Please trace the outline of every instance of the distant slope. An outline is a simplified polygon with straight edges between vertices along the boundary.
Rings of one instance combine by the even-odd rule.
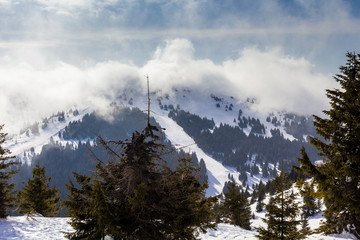
[[[238,172],[233,168],[229,168],[224,166],[219,162],[215,160],[206,154],[199,148],[191,137],[185,133],[181,127],[177,125],[175,121],[166,116],[154,115],[157,122],[163,127],[167,138],[177,148],[182,148],[186,152],[190,153],[195,152],[198,158],[204,160],[206,165],[208,178],[209,187],[207,190],[207,196],[212,196],[220,194],[226,181],[229,181],[228,175],[230,174],[234,176],[235,179],[238,179]]]
[[[255,99],[247,99],[243,102],[231,96],[223,96],[208,92],[204,92],[200,89],[173,89],[172,93],[162,93],[158,91],[151,93],[151,114],[165,131],[166,136],[176,148],[182,148],[186,152],[195,152],[198,160],[203,159],[207,168],[207,173],[210,187],[207,192],[207,196],[220,194],[225,183],[233,178],[238,182],[251,188],[261,180],[265,182],[276,175],[278,163],[281,159],[290,160],[284,165],[288,167],[295,162],[301,145],[306,143],[303,138],[312,132],[308,125],[310,120],[305,117],[300,117],[282,112],[274,113],[265,113],[257,111],[254,107]],[[18,135],[13,136],[6,145],[22,162],[30,165],[34,157],[46,165],[49,173],[57,184],[61,184],[69,178],[72,170],[79,171],[88,170],[96,164],[89,161],[90,155],[87,151],[88,146],[93,146],[98,135],[112,139],[123,139],[131,136],[132,131],[141,129],[140,125],[145,126],[146,116],[143,112],[147,109],[146,96],[141,92],[126,90],[107,109],[109,113],[114,113],[113,108],[124,109],[125,115],[115,114],[111,122],[88,114],[94,111],[90,108],[81,110],[72,109],[67,112],[62,112],[45,119],[40,123],[35,123]],[[177,111],[187,112],[185,122],[191,128],[186,128],[180,123],[169,118],[169,114]],[[195,115],[208,120],[205,126],[201,126],[206,120],[197,125],[193,120]],[[296,138],[286,131],[290,129],[299,139],[295,142],[290,142]],[[85,157],[88,162],[85,168],[84,161]],[[55,154],[66,154],[59,157]],[[66,168],[67,174],[61,171]],[[123,120],[130,116],[131,120]],[[32,172],[28,168],[27,175]],[[137,125],[138,129],[131,126]],[[85,120],[85,124],[80,123]]]

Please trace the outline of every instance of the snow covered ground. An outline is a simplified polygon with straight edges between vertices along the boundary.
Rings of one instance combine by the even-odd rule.
[[[209,230],[206,234],[202,234],[201,237],[202,240],[242,240],[246,239],[251,240],[255,240],[259,239],[256,236],[256,231],[252,230],[254,231],[245,230],[239,227],[234,226],[227,224],[219,224],[216,231],[214,230]],[[321,234],[315,234],[308,237],[307,240],[351,240],[356,239],[355,237],[349,234],[333,235],[329,236],[325,236]]]
[[[0,219],[0,240],[56,240],[65,239],[63,232],[69,232],[73,231],[72,227],[67,222],[71,219],[67,218],[54,218],[36,217],[33,219],[28,219],[24,216],[17,216],[15,217],[9,217],[6,219]],[[227,224],[219,224],[216,230],[210,230],[205,234],[201,234],[200,237],[203,240],[245,240],[243,239],[254,240],[256,239],[256,231],[251,231]],[[350,234],[346,234],[326,236],[319,234],[313,234],[306,239],[311,240],[355,240],[356,238]],[[261,221],[260,219],[255,219],[254,222]]]
[[[70,232],[74,230],[72,228],[67,222],[71,219],[67,218],[55,218],[35,217],[31,219],[24,216],[18,216],[16,217],[9,217],[6,219],[0,219],[0,240],[34,240],[41,239],[43,240],[48,239],[57,240],[61,239],[65,239],[63,232]]]

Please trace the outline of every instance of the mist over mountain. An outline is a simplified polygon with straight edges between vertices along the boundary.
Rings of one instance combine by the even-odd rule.
[[[151,101],[151,114],[153,123],[163,129],[162,138],[170,148],[178,149],[180,154],[188,153],[192,154],[194,164],[202,167],[201,179],[209,181],[208,197],[222,193],[226,182],[233,178],[245,188],[253,189],[260,181],[266,182],[277,175],[281,160],[285,160],[284,169],[291,172],[291,165],[297,165],[296,159],[299,155],[299,149],[305,145],[312,159],[317,159],[316,152],[307,141],[307,136],[316,134],[312,122],[312,117],[294,114],[283,111],[273,112],[262,112],[258,110],[256,99],[248,98],[243,101],[234,96],[211,93],[205,90],[174,87],[168,91],[152,91],[150,95]],[[91,169],[95,168],[96,163],[95,156],[105,163],[109,158],[103,154],[103,149],[96,144],[99,136],[108,140],[122,140],[129,139],[134,131],[141,131],[146,125],[147,95],[142,89],[130,89],[120,92],[108,106],[95,110],[91,107],[83,109],[74,107],[67,111],[61,111],[23,128],[20,134],[13,135],[7,143],[9,148],[23,164],[22,169],[14,178],[14,182],[21,182],[30,177],[32,166],[38,161],[45,166],[52,177],[53,184],[61,188],[63,198],[66,196],[65,184],[72,179],[72,172],[91,174]],[[174,168],[179,157],[172,149],[173,154],[163,156],[169,166]]]
[[[209,95],[214,89],[219,94],[236,97],[240,101],[244,101],[248,98],[254,98],[256,103],[251,106],[254,110],[263,112],[278,111],[285,111],[302,115],[310,115],[319,112],[327,107],[324,90],[334,85],[328,77],[314,71],[313,66],[306,60],[302,58],[297,59],[284,55],[280,49],[271,49],[267,51],[262,51],[255,48],[245,49],[235,60],[227,60],[221,63],[216,63],[208,59],[197,59],[193,57],[194,48],[191,42],[185,39],[177,39],[167,42],[164,46],[158,47],[153,56],[146,64],[140,67],[135,65],[111,61],[99,63],[91,67],[82,68],[62,62],[57,63],[44,69],[39,69],[28,63],[22,63],[18,65],[0,69],[2,94],[0,100],[2,105],[0,121],[4,123],[9,132],[15,133],[27,123],[37,121],[54,113],[76,106],[80,108],[90,108],[106,114],[107,108],[114,99],[128,88],[144,93],[146,84],[145,75],[150,75],[151,89],[160,90],[164,93],[172,94],[172,88],[188,88]]]

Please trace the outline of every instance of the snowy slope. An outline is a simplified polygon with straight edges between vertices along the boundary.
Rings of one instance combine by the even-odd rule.
[[[183,131],[183,129],[178,125],[173,120],[166,116],[158,115],[154,115],[157,122],[165,129],[165,133],[168,140],[170,140],[172,144],[178,148],[182,148],[186,152],[195,152],[198,158],[199,159],[203,159],[206,165],[209,185],[206,195],[208,196],[212,196],[220,194],[226,181],[230,181],[228,177],[229,173],[233,175],[236,180],[239,174],[235,169],[226,167],[206,154],[199,148],[191,137]]]
[[[232,97],[216,96],[210,93],[203,93],[195,91],[185,90],[177,90],[171,95],[166,95],[162,96],[157,93],[151,93],[152,103],[151,105],[152,115],[165,131],[166,136],[176,148],[182,148],[186,152],[196,152],[198,159],[203,159],[206,165],[209,185],[207,192],[207,196],[213,196],[221,193],[225,182],[230,180],[228,176],[231,175],[237,182],[239,174],[235,168],[225,167],[219,162],[215,160],[196,145],[195,141],[174,121],[168,117],[168,111],[164,110],[161,105],[178,105],[183,109],[197,114],[202,117],[213,118],[216,124],[225,123],[232,125],[236,125],[233,120],[238,116],[239,108],[243,109],[244,114],[252,114],[252,116],[264,118],[266,115],[253,112],[250,108],[252,103],[250,102],[241,103]],[[57,116],[49,117],[47,127],[43,129],[39,123],[39,132],[35,134],[31,133],[25,133],[15,136],[6,143],[5,147],[7,148],[24,163],[30,164],[33,155],[40,153],[42,148],[45,144],[49,143],[51,138],[56,142],[57,141],[65,145],[69,142],[58,137],[58,133],[64,129],[71,121],[81,120],[85,114],[92,112],[91,108],[80,110],[78,115],[74,115],[69,112],[65,114],[65,121],[58,121]],[[134,91],[127,91],[116,100],[121,104],[128,107],[137,107],[144,111],[147,108],[146,97],[141,93]],[[248,178],[248,185],[251,186],[260,182],[262,175],[251,177],[249,173]],[[79,140],[70,143],[75,146]],[[220,107],[215,106],[219,103]],[[246,131],[250,132],[250,128]],[[231,111],[229,106],[232,106]]]
[[[77,121],[82,119],[86,114],[92,111],[89,109],[85,109],[78,112],[80,113],[76,115],[67,113],[64,121],[59,121],[56,116],[50,117],[47,123],[47,127],[43,129],[39,123],[39,133],[34,134],[30,132],[28,134],[24,132],[24,133],[19,135],[15,135],[4,144],[4,147],[10,150],[12,154],[22,161],[22,162],[27,164],[31,164],[31,158],[34,153],[39,154],[42,148],[45,144],[49,143],[51,138],[55,141],[61,141],[58,137],[58,133],[66,127],[72,121]],[[33,152],[30,150],[33,149]]]
[[[217,230],[210,230],[205,234],[200,235],[201,239],[206,240],[242,240],[246,239],[251,240],[259,240],[256,236],[256,231],[251,231],[243,229],[239,227],[227,224],[218,224]],[[307,237],[306,240],[355,240],[357,239],[353,236],[345,233],[346,234],[332,235],[327,236],[320,234],[314,234]]]
[[[163,109],[164,106],[178,107],[183,110],[213,120],[218,127],[222,123],[237,126],[237,119],[239,115],[239,111],[241,108],[242,117],[259,119],[261,123],[265,126],[265,136],[271,137],[270,129],[278,128],[284,137],[291,140],[295,138],[286,132],[283,124],[284,112],[271,112],[273,113],[262,112],[256,109],[256,101],[253,99],[237,99],[231,96],[225,96],[211,92],[207,92],[202,89],[173,89],[172,92],[164,93],[157,91],[151,93],[151,104],[152,116],[156,117],[157,114],[165,116],[170,112]],[[74,121],[81,120],[84,115],[95,110],[90,108],[79,110],[79,114],[75,116],[69,111],[65,114],[65,121],[58,121],[56,116],[48,118],[48,126],[43,129],[39,123],[39,132],[34,134],[30,132],[12,136],[4,146],[25,163],[30,164],[32,155],[40,152],[43,145],[49,142],[51,137],[56,141],[62,141],[57,136],[59,132],[67,126],[69,122]],[[137,107],[143,110],[147,110],[147,97],[143,92],[130,89],[124,90],[123,94],[117,97],[114,101],[129,107]],[[282,125],[277,127],[265,119],[270,115],[277,118]],[[246,134],[250,134],[251,127],[243,129]],[[108,107],[104,105],[104,110]],[[34,152],[30,152],[31,148]]]
[[[74,230],[72,228],[67,222],[71,219],[67,218],[54,218],[36,217],[33,219],[28,219],[24,215],[19,217],[9,217],[6,219],[0,219],[0,240],[45,240],[49,239],[55,240],[66,239],[62,232],[70,232]]]
[[[232,96],[226,96],[210,92],[203,91],[203,89],[195,89],[191,90],[187,89],[175,89],[170,94],[163,94],[160,92],[152,95],[152,102],[152,108],[156,111],[161,111],[159,108],[159,104],[166,106],[172,105],[175,109],[178,105],[183,110],[213,120],[218,127],[221,123],[233,126],[237,126],[237,122],[233,122],[238,118],[240,108],[242,112],[242,116],[258,119],[265,127],[265,136],[271,137],[270,129],[278,128],[285,138],[292,140],[295,138],[286,132],[283,126],[279,126],[275,127],[272,123],[266,121],[266,118],[270,115],[278,118],[283,125],[283,121],[285,112],[274,111],[272,112],[263,112],[258,110],[255,99],[237,99]],[[243,129],[246,134],[249,134],[251,129],[247,128],[248,129]]]
[[[70,218],[47,218],[39,216],[32,219],[28,219],[24,216],[19,216],[17,217],[9,217],[6,219],[0,219],[0,240],[54,240],[65,240],[63,232],[69,232],[73,231],[72,227],[66,222],[70,221]],[[256,231],[252,230],[251,231],[227,224],[222,223],[214,230],[210,230],[204,234],[200,234],[200,238],[203,240],[244,240],[242,239],[256,240]],[[344,233],[345,234],[325,236],[321,234],[314,234],[308,237],[307,240],[356,240],[356,238],[350,234]],[[258,217],[253,221],[253,225],[258,226],[261,220]],[[311,221],[309,225],[313,225],[314,221],[316,221],[317,216]]]

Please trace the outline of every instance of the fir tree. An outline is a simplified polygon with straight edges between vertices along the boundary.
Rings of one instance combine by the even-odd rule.
[[[67,186],[70,192],[68,198],[64,203],[68,210],[68,214],[72,219],[71,224],[76,231],[65,236],[70,239],[99,239],[109,235],[115,239],[195,239],[199,232],[214,227],[212,223],[213,215],[211,210],[215,202],[216,198],[205,199],[206,182],[201,184],[197,176],[198,168],[193,167],[191,158],[187,157],[179,160],[179,165],[176,170],[172,170],[165,165],[160,157],[165,149],[157,134],[158,129],[150,124],[140,133],[136,131],[129,141],[113,141],[107,142],[100,138],[100,142],[108,152],[112,159],[105,164],[98,163],[94,177],[89,177],[77,174],[73,175],[81,188],[77,188],[71,181]]]
[[[236,184],[233,179],[227,186],[228,190],[227,193],[224,193],[225,197],[223,205],[223,212],[224,212],[223,216],[228,219],[231,224],[239,226],[245,229],[251,229],[250,225],[251,213],[249,203],[244,193],[241,192],[241,187]]]
[[[1,146],[3,145],[5,141],[6,133],[0,132],[0,214],[0,218],[5,218],[9,215],[8,210],[9,208],[14,206],[15,197],[12,191],[15,185],[13,184],[9,184],[8,181],[11,177],[14,174],[18,171],[9,169],[13,165],[17,164],[19,163],[9,160],[14,157],[10,155],[12,153],[7,149],[5,149]],[[0,131],[3,129],[3,125],[0,125]]]
[[[262,200],[261,200],[257,202],[256,208],[256,212],[260,212],[263,211],[263,204]]]
[[[163,189],[171,194],[163,197],[158,204],[161,208],[160,214],[167,229],[165,230],[167,239],[195,239],[198,235],[200,229],[204,234],[208,228],[214,228],[215,226],[211,220],[215,217],[212,210],[217,200],[216,197],[205,198],[205,192],[208,186],[206,182],[202,184],[199,181],[199,177],[197,177],[197,173],[200,169],[193,166],[191,158],[189,157],[179,159],[179,165],[170,178],[169,177]]]
[[[251,204],[255,203],[258,196],[258,192],[256,190],[254,186],[253,187],[253,193],[251,195],[250,204]]]
[[[317,195],[314,189],[314,185],[313,182],[309,183],[310,182],[305,182],[301,179],[298,179],[297,184],[296,184],[299,189],[299,192],[303,199],[302,214],[305,218],[312,216],[321,210],[318,207],[316,195]]]
[[[17,192],[17,206],[19,210],[19,213],[31,215],[37,213],[42,215],[46,217],[53,217],[57,215],[61,209],[60,206],[60,194],[59,189],[54,186],[52,189],[49,185],[50,180],[51,182],[51,177],[46,177],[45,172],[45,167],[40,167],[39,163],[37,163],[32,171],[33,177],[32,179],[28,179],[27,183],[22,190]]]
[[[261,227],[255,228],[258,232],[257,236],[259,239],[268,240],[276,239],[283,240],[290,240],[305,239],[307,231],[306,233],[304,230],[298,231],[297,226],[303,222],[297,219],[300,214],[300,210],[298,205],[295,201],[295,196],[292,191],[286,191],[285,188],[286,185],[283,173],[275,179],[276,185],[276,191],[275,195],[270,198],[269,202],[266,206],[267,213],[265,214],[266,218],[262,220],[267,224],[267,228]]]
[[[64,202],[67,209],[67,215],[71,217],[71,221],[68,223],[77,231],[70,233],[65,233],[65,236],[69,239],[101,239],[104,237],[104,233],[98,226],[95,216],[93,216],[94,211],[90,203],[93,186],[91,184],[91,177],[86,176],[75,173],[73,173],[76,181],[80,186],[78,189],[71,180],[68,185],[66,185],[69,191],[66,202],[65,200]],[[103,213],[105,216],[106,212]]]
[[[310,137],[310,143],[316,147],[325,164],[324,166],[315,167],[311,162],[304,148],[301,149],[301,158],[298,159],[302,166],[297,169],[314,178],[318,185],[319,191],[323,193],[326,208],[325,212],[326,222],[321,228],[325,233],[340,233],[345,230],[350,232],[360,239],[360,210],[359,206],[360,192],[359,186],[360,182],[360,91],[360,54],[351,53],[347,53],[347,61],[346,65],[340,67],[340,73],[333,77],[340,84],[341,89],[326,90],[331,106],[330,110],[323,111],[326,115],[325,119],[314,115],[314,124],[318,134],[323,138]]]

